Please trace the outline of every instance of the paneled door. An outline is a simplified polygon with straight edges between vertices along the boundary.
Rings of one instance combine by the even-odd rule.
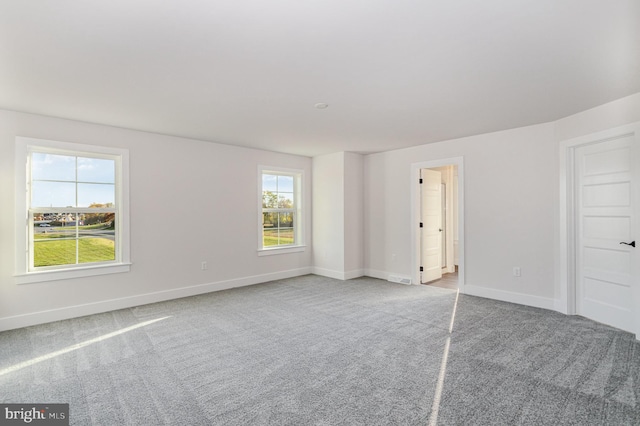
[[[576,198],[575,211],[577,220],[576,239],[576,309],[578,314],[620,329],[633,332],[633,300],[632,287],[634,283],[632,258],[636,249],[632,246],[637,232],[634,207],[632,173],[632,150],[633,135],[626,135],[581,146],[575,150],[575,194]]]
[[[442,197],[441,172],[428,169],[421,169],[421,221],[422,225],[421,232],[421,249],[422,283],[433,281],[442,277]]]

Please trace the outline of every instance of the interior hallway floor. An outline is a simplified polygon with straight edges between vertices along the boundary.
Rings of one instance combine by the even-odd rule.
[[[458,269],[456,266],[456,271],[452,273],[447,273],[442,275],[442,278],[425,284],[430,286],[449,289],[454,290],[458,290]]]

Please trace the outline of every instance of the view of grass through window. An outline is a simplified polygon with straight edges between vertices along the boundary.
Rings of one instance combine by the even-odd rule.
[[[115,160],[35,152],[31,155],[31,200],[29,212],[33,228],[31,243],[34,268],[116,261],[116,217],[115,194]]]
[[[109,213],[103,214],[79,214],[75,216],[71,214],[37,214],[34,218],[34,267],[65,265],[111,261],[115,260],[115,241],[114,237],[115,229],[114,215]]]
[[[262,200],[263,222],[263,247],[269,247],[295,244],[295,218],[296,214],[294,194],[294,177],[289,175],[283,175],[263,173],[262,178]]]

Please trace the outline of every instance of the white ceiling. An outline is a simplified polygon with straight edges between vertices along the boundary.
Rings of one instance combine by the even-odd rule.
[[[185,1],[171,0],[0,0],[0,108],[309,156],[341,151],[376,152],[551,121],[640,91],[640,1],[636,0],[196,0]],[[319,101],[330,105],[321,111],[313,107]]]

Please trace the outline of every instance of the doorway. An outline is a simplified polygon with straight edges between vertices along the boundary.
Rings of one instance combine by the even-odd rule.
[[[445,286],[464,291],[464,253],[463,162],[462,156],[439,160],[429,161],[412,164],[412,227],[415,226],[413,236],[412,265],[413,270],[412,283],[419,284],[433,282],[438,279]]]
[[[640,124],[613,129],[564,142],[561,146],[561,249],[561,292],[561,303],[566,304],[566,313],[580,315],[608,325],[640,335],[640,266],[640,254],[632,244],[638,236],[639,173],[638,166],[638,137]]]
[[[457,165],[447,165],[438,167],[420,170],[421,184],[421,256],[421,283],[441,286],[447,288],[457,288],[457,262],[456,249],[459,244],[458,240],[457,211]]]

